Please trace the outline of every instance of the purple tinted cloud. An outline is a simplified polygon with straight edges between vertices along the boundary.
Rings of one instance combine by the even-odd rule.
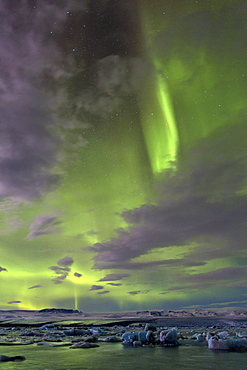
[[[119,283],[107,283],[107,285],[116,286],[120,286],[123,284]]]
[[[47,216],[38,216],[35,218],[35,222],[31,224],[29,234],[27,235],[27,239],[30,240],[50,234],[59,233],[60,230],[58,226],[60,224],[57,220],[57,216],[49,215],[45,215]]]
[[[105,281],[111,281],[120,280],[126,277],[129,277],[130,275],[131,274],[121,273],[111,273],[113,274],[109,274],[97,281],[100,281],[98,282]]]
[[[68,276],[71,271],[71,268],[68,266],[71,266],[74,262],[73,258],[69,256],[66,256],[59,260],[58,260],[57,264],[60,266],[50,266],[49,269],[55,272],[55,277],[52,281],[56,284],[61,284]],[[76,273],[74,275],[76,276],[78,277],[82,276],[80,274]],[[78,276],[76,275],[80,275],[81,276]],[[62,266],[64,267],[59,267]]]
[[[83,275],[77,272],[76,273],[75,271],[74,276],[80,278],[82,275],[83,277]]]
[[[135,291],[134,291],[126,292],[131,295],[146,294],[150,291],[148,290],[137,290]]]
[[[200,290],[205,288],[209,288],[214,283],[210,283],[204,282],[206,283],[198,283],[176,286],[171,287],[166,290],[171,291],[176,291],[185,290],[200,289]],[[159,293],[162,294],[164,293]]]
[[[34,285],[36,286],[32,286],[27,289],[34,289],[42,287],[42,285]]]
[[[236,194],[243,189],[247,170],[245,137],[247,137],[247,126],[237,122],[235,126],[225,126],[224,129],[220,128],[204,139],[200,146],[192,148],[178,165],[176,172],[167,173],[164,179],[158,184],[158,197],[156,206],[145,204],[138,208],[124,212],[122,216],[129,225],[128,231],[118,230],[116,238],[101,243],[97,243],[87,249],[95,253],[95,268],[102,269],[113,268],[130,269],[150,267],[161,264],[176,264],[176,261],[151,261],[143,263],[136,263],[131,260],[147,253],[152,249],[180,246],[183,255],[183,247],[193,242],[199,245],[203,245],[203,249],[187,252],[186,257],[177,262],[184,267],[203,266],[208,259],[223,258],[235,258],[236,254],[245,248],[245,236],[247,213],[247,198]],[[211,246],[215,244],[221,246],[215,250]],[[231,148],[228,152],[224,148]]]
[[[187,282],[201,282],[199,283],[208,282],[216,282],[224,280],[227,281],[231,280],[247,278],[247,268],[245,267],[226,267],[224,268],[223,268],[205,273],[183,276],[182,280],[186,283]]]
[[[0,272],[5,271],[9,271],[5,268],[0,266]]]
[[[199,262],[195,260],[194,262],[192,258],[179,258],[177,259],[159,260],[158,262],[157,260],[146,262],[133,262],[113,263],[111,264],[111,268],[117,269],[134,270],[153,269],[158,266],[162,265],[173,266],[178,266],[191,267],[202,266],[206,264],[206,262],[201,261]],[[103,269],[109,267],[109,264],[105,263],[96,263],[95,266],[96,268]]]
[[[64,272],[69,272],[70,270],[70,268],[64,267],[64,268],[57,266],[50,266],[49,269],[54,271],[59,274],[61,272],[66,271]]]
[[[74,261],[72,257],[67,256],[61,259],[57,262],[58,265],[67,267],[72,265]]]
[[[58,183],[58,176],[51,173],[52,166],[56,163],[56,142],[47,129],[48,125],[56,125],[55,118],[50,112],[57,105],[52,96],[47,97],[47,90],[41,81],[41,76],[54,69],[54,74],[66,74],[62,67],[58,70],[58,63],[65,58],[59,47],[59,43],[56,38],[63,28],[68,17],[68,9],[85,9],[85,2],[81,0],[80,5],[70,1],[66,2],[52,3],[48,1],[37,3],[35,7],[28,1],[17,1],[12,7],[12,2],[5,1],[0,4],[1,19],[0,28],[1,41],[0,46],[1,57],[0,64],[1,73],[0,78],[0,93],[1,97],[0,108],[1,112],[0,135],[1,156],[0,161],[0,197],[11,197],[24,201],[40,197],[43,193],[53,189]],[[41,236],[33,231],[29,238]]]
[[[104,291],[96,293],[98,294],[102,294],[100,295],[106,294],[111,292],[107,290]]]
[[[242,287],[247,288],[247,282],[245,279],[244,281],[240,281],[228,283],[227,282],[226,287]]]
[[[9,304],[13,304],[18,303],[22,303],[22,301],[15,300],[17,301],[10,301],[6,303]]]
[[[71,271],[69,267],[64,267],[64,268],[57,266],[50,266],[49,269],[55,272],[55,276],[53,280],[52,280],[55,284],[59,284],[63,283],[63,282],[67,277],[68,276],[70,271]]]
[[[104,288],[104,286],[98,285],[92,285],[90,289],[91,291],[94,290],[99,290]]]

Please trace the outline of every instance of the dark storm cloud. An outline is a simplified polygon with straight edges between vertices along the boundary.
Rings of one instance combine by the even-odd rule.
[[[35,222],[31,224],[30,229],[31,230],[26,239],[30,240],[50,234],[59,233],[59,226],[58,228],[59,223],[57,220],[57,216],[49,215],[45,215],[47,216],[38,216],[35,218]]]
[[[0,266],[0,272],[5,271],[9,271],[5,268]]]
[[[167,175],[166,179],[159,184],[159,202],[155,205],[144,205],[139,208],[124,212],[122,216],[130,225],[130,231],[118,231],[118,237],[104,243],[98,243],[87,249],[96,252],[95,261],[95,267],[104,269],[113,266],[117,268],[131,268],[132,263],[134,268],[163,264],[176,264],[176,260],[149,261],[143,264],[135,263],[130,260],[146,253],[152,249],[174,246],[184,246],[194,242],[204,245],[205,251],[194,251],[187,254],[180,263],[187,267],[204,265],[207,259],[226,257],[233,257],[241,250],[245,248],[244,237],[246,228],[247,210],[247,201],[245,195],[241,196],[246,180],[246,145],[247,130],[246,125],[236,124],[232,126],[226,126],[217,130],[209,137],[204,139],[198,146],[193,148],[181,161],[176,172]],[[208,246],[214,242],[222,247],[215,249]]]
[[[43,286],[41,285],[34,285],[36,286],[32,286],[27,289],[33,289],[40,288]]]
[[[100,281],[98,282],[105,281],[111,281],[120,280],[126,277],[129,277],[130,275],[131,274],[119,273],[111,273],[113,274],[109,274],[97,281]]]

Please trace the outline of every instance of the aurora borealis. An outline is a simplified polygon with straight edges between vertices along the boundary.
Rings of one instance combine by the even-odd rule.
[[[1,221],[0,244],[0,275],[1,309],[40,309],[48,307],[76,308],[86,312],[107,312],[120,310],[242,307],[246,305],[247,162],[246,83],[247,65],[246,24],[247,2],[243,0],[41,0],[3,0],[0,6],[0,95],[0,217]]]

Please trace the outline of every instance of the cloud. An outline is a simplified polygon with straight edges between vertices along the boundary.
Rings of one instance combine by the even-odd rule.
[[[64,268],[56,266],[50,266],[49,269],[55,272],[55,277],[52,281],[56,284],[60,284],[64,282],[62,281],[65,280],[69,274],[69,272],[72,270],[68,267],[64,267]]]
[[[82,275],[83,277],[83,275],[77,272],[76,273],[75,271],[74,276],[80,278]]]
[[[26,238],[27,240],[31,240],[36,238],[43,237],[43,236],[60,232],[60,230],[58,226],[60,222],[58,221],[57,220],[57,216],[53,215],[46,215],[44,216],[36,216],[35,221],[35,222],[31,224],[30,229],[31,230],[29,234],[28,234]]]
[[[247,136],[247,125],[240,123],[233,126],[229,125],[218,129],[189,151],[178,163],[176,171],[167,172],[165,177],[158,185],[158,197],[156,205],[145,204],[138,208],[124,212],[122,216],[129,225],[128,231],[119,230],[116,238],[101,243],[97,243],[86,249],[95,253],[95,268],[101,269],[114,268],[138,269],[157,265],[176,264],[177,262],[186,267],[195,266],[203,266],[208,259],[221,258],[232,258],[245,248],[244,235],[246,227],[245,222],[247,218],[247,201],[243,191],[245,185],[247,169],[245,137]],[[154,249],[176,246],[185,247],[192,242],[203,246],[203,250],[192,251],[179,261],[174,260],[150,261],[143,263],[137,263],[132,260]],[[212,247],[215,243],[221,247],[216,249]]]
[[[33,78],[41,67],[42,60],[45,64],[43,56],[48,55],[38,42],[37,34],[39,30],[41,38],[40,26],[35,29],[35,23],[31,24],[35,18],[30,9],[26,9],[22,1],[16,8],[14,12],[4,4],[0,5],[3,17],[0,27],[1,41],[1,63],[0,88],[1,100],[0,107],[1,111],[0,132],[1,157],[0,162],[1,179],[0,184],[0,196],[5,197],[10,196],[22,200],[33,199],[56,184],[57,178],[49,172],[54,160],[54,143],[46,130],[47,126],[51,121],[51,117],[47,114],[48,102],[44,94],[33,85]],[[28,13],[32,21],[27,25],[24,20]],[[40,21],[36,19],[36,26]]]
[[[0,272],[5,271],[9,271],[5,268],[0,266]]]
[[[110,291],[106,291],[108,290],[100,292],[96,293],[98,294],[105,294],[110,293]]]
[[[107,285],[116,286],[120,286],[123,284],[119,283],[107,283]]]
[[[70,272],[71,272],[71,268],[70,267],[74,262],[73,258],[69,256],[67,256],[57,261],[59,262],[56,263],[60,266],[50,266],[49,269],[55,272],[55,277],[52,281],[56,284],[60,284],[68,277]],[[74,275],[78,277],[80,276]],[[64,267],[59,267],[62,266]]]
[[[146,294],[150,291],[148,290],[137,290],[135,291],[134,291],[126,292],[131,295]]]
[[[10,301],[6,303],[8,304],[13,304],[18,303],[22,303],[22,301],[17,300],[15,301]]]
[[[181,280],[186,283],[187,282],[198,282],[196,283],[212,282],[216,283],[222,281],[232,281],[236,279],[247,278],[247,271],[246,267],[226,267],[224,268],[223,268],[205,273],[183,276]]]
[[[125,102],[129,95],[134,93],[140,86],[147,68],[147,67],[143,61],[137,58],[124,58],[119,55],[109,55],[97,61],[94,67],[94,87],[88,86],[78,94],[77,99],[73,101],[75,109],[73,113],[78,115],[83,112],[85,116],[89,114],[94,122],[94,117],[106,118],[118,110]],[[94,89],[96,85],[98,89]]]
[[[113,274],[109,274],[97,281],[100,281],[98,282],[105,281],[111,281],[120,280],[126,277],[127,277],[131,276],[129,274],[121,273],[111,273]]]
[[[147,68],[146,64],[138,58],[133,46],[138,47],[138,34],[135,29],[136,21],[129,10],[135,7],[129,3],[116,3],[113,8],[108,2],[100,2],[96,4],[88,0],[80,1],[73,0],[58,2],[45,1],[34,3],[22,0],[14,8],[6,2],[0,5],[2,19],[0,27],[1,42],[0,81],[1,109],[0,132],[0,169],[1,173],[0,186],[0,197],[12,197],[21,201],[33,200],[58,186],[61,173],[55,173],[54,166],[60,161],[77,155],[78,150],[87,145],[83,130],[95,123],[104,122],[129,99],[129,95],[136,91],[142,82]],[[42,230],[32,230],[27,238],[32,239],[44,235]],[[114,22],[108,21],[113,16]],[[68,37],[67,29],[71,30]],[[132,43],[128,43],[131,36]]]
[[[104,288],[104,286],[98,285],[92,285],[90,289],[91,290],[99,290]]]
[[[67,267],[72,265],[74,262],[73,258],[68,256],[65,257],[61,259],[57,262],[58,265]]]
[[[196,283],[188,285],[186,285],[174,286],[167,289],[169,291],[175,291],[186,290],[199,289],[199,290],[210,287],[214,283],[210,283],[207,282],[203,283]],[[162,294],[164,293],[159,293]]]
[[[18,1],[13,7],[9,2],[3,1],[0,6],[2,17],[0,28],[0,51],[1,55],[0,68],[0,91],[1,99],[0,108],[1,112],[0,129],[0,169],[1,173],[0,186],[0,197],[12,197],[21,201],[32,200],[43,195],[47,191],[53,190],[58,184],[59,178],[52,170],[57,161],[57,145],[61,138],[55,138],[48,131],[48,127],[55,127],[57,123],[57,117],[54,113],[58,98],[48,92],[47,86],[42,85],[40,76],[45,74],[45,71],[54,71],[55,77],[66,75],[65,69],[62,65],[65,58],[57,44],[58,37],[64,29],[67,20],[70,16],[69,11],[75,9],[86,10],[87,1],[78,2],[74,1],[68,1],[56,3],[47,1],[34,4],[27,1]]]
[[[236,300],[238,301],[220,302],[215,302],[208,305],[209,306],[223,306],[236,305],[238,306],[239,304],[243,304],[247,303],[247,300]]]
[[[246,288],[247,287],[247,283],[245,279],[244,281],[240,281],[232,282],[226,284],[226,287],[232,287],[236,288],[238,287],[242,287]]]
[[[202,261],[198,261],[194,260],[194,262],[190,255],[189,257],[180,258],[174,259],[161,260],[157,260],[146,262],[132,262],[115,263],[111,263],[111,268],[115,269],[136,270],[150,269],[154,269],[158,266],[178,266],[191,267],[202,266],[206,264],[206,262]],[[109,267],[109,263],[95,263],[95,268],[103,269]]]
[[[34,289],[42,287],[42,285],[35,285],[28,288],[29,289]]]

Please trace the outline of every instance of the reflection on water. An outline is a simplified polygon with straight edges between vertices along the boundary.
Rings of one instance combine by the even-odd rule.
[[[211,370],[246,370],[247,358],[247,353],[242,353],[218,351],[214,351],[210,350],[206,347],[186,346],[185,345],[174,348],[155,347],[135,348],[124,348],[121,343],[100,343],[100,348],[84,349],[71,349],[63,347],[59,347],[38,346],[36,345],[11,347],[1,346],[1,354],[10,355],[24,355],[27,361],[14,363],[9,362],[0,364],[0,370],[4,369],[9,370],[43,370],[47,369],[52,370],[81,370],[85,369],[96,370],[127,370],[140,369],[157,370],[161,369],[170,370],[187,370],[198,369],[202,370],[206,369]]]

